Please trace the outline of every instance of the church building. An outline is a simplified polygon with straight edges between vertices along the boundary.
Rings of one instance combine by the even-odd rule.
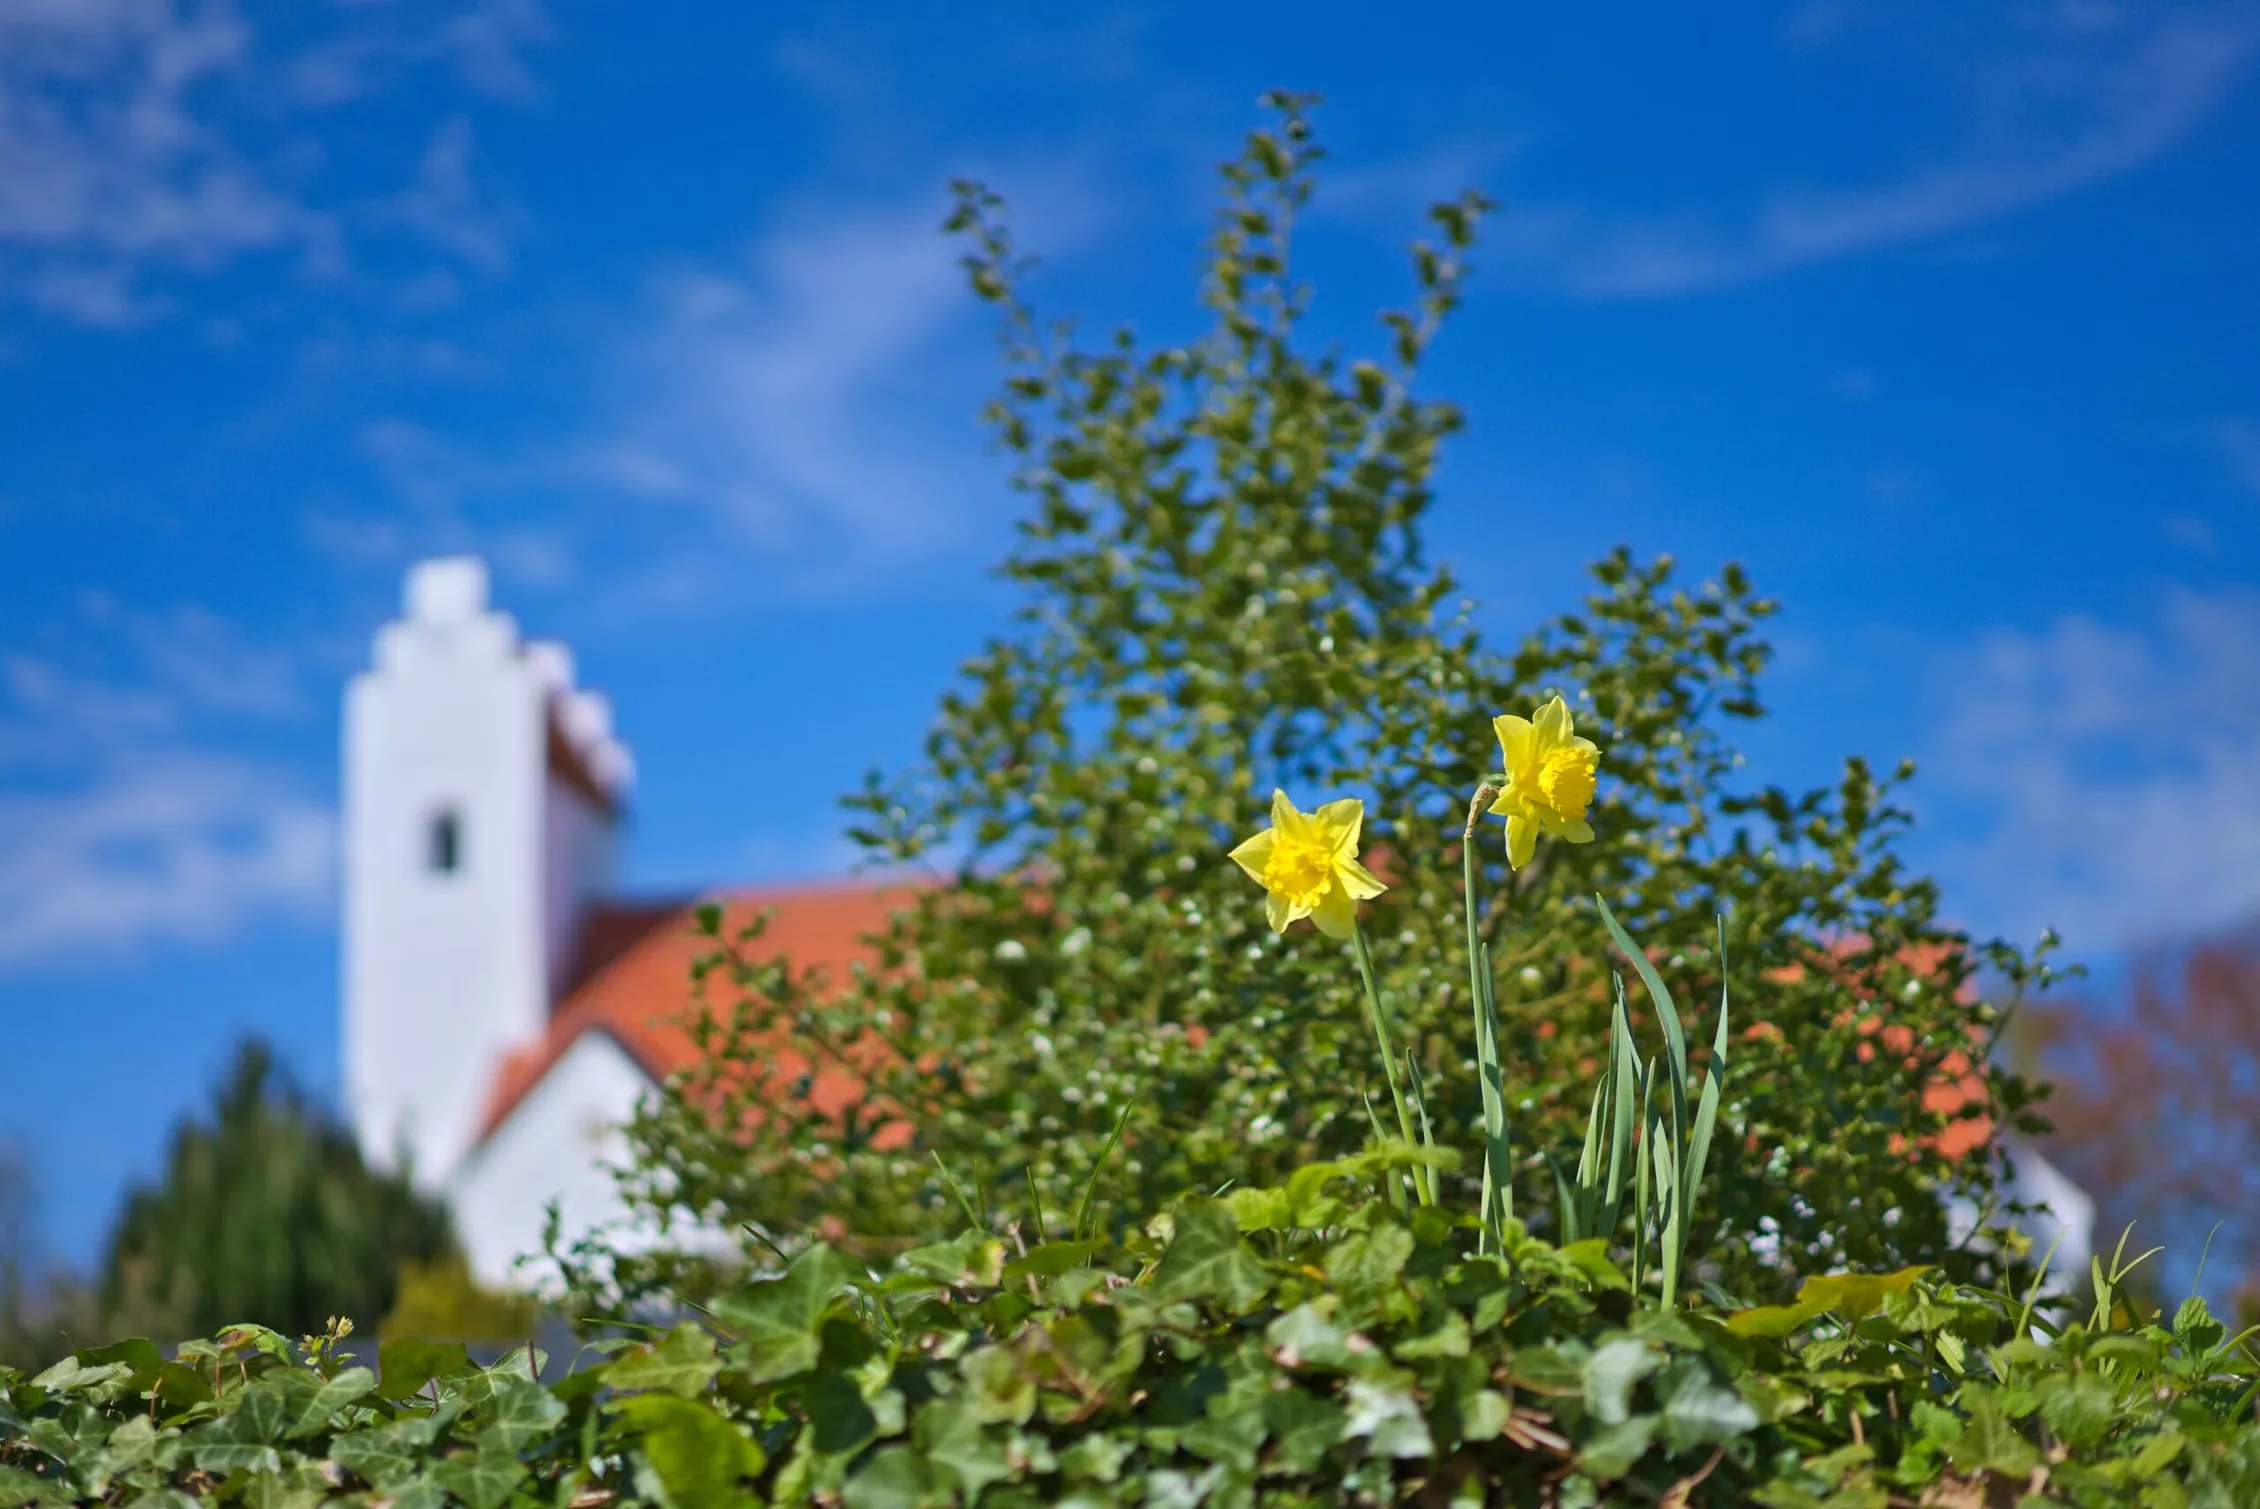
[[[371,666],[348,685],[343,722],[342,1078],[349,1115],[365,1153],[379,1166],[408,1169],[418,1184],[447,1198],[476,1276],[497,1288],[528,1283],[516,1259],[540,1249],[547,1206],[557,1201],[567,1236],[626,1219],[611,1172],[627,1155],[620,1128],[646,1093],[689,1060],[693,908],[719,898],[733,917],[773,912],[761,948],[841,973],[904,897],[898,889],[848,883],[662,902],[623,900],[611,890],[634,769],[602,694],[576,686],[572,655],[559,643],[522,640],[512,617],[491,607],[483,562],[453,557],[423,562],[408,573],[402,617],[379,630]]]

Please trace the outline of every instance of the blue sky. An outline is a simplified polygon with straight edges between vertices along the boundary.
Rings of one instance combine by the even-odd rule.
[[[1318,90],[1332,160],[1305,246],[1321,335],[1357,343],[1404,286],[1401,250],[1425,201],[1474,183],[1501,199],[1472,296],[1432,367],[1472,423],[1446,464],[1434,536],[1504,636],[1568,605],[1583,564],[1620,540],[1703,568],[1740,558],[1786,606],[1754,775],[1810,783],[1849,751],[1922,761],[1914,853],[1973,927],[2024,937],[2054,923],[2088,959],[2260,910],[2260,199],[2260,8],[2252,4],[1880,4],[1500,10],[1382,23],[1370,7],[437,4],[34,0],[0,7],[0,1025],[11,1048],[0,1125],[37,1164],[56,1249],[89,1259],[126,1178],[146,1172],[242,1031],[267,1033],[318,1090],[334,1088],[336,698],[414,557],[477,549],[527,628],[574,644],[585,681],[610,691],[642,772],[629,878],[647,890],[832,873],[848,861],[832,799],[871,765],[908,759],[939,689],[1004,604],[984,576],[1016,507],[972,419],[992,374],[989,335],[936,232],[951,175],[981,175],[1008,195],[1047,310],[1184,335],[1212,179],[1270,87]]]

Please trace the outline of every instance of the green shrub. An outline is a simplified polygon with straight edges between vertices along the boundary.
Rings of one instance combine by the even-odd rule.
[[[1768,603],[1732,565],[1700,587],[1621,550],[1596,566],[1592,596],[1509,652],[1475,633],[1452,574],[1428,563],[1422,532],[1439,451],[1461,416],[1418,390],[1418,365],[1460,294],[1483,203],[1472,195],[1435,210],[1436,241],[1415,246],[1412,307],[1383,315],[1387,350],[1373,361],[1308,349],[1291,239],[1320,158],[1300,101],[1285,100],[1225,176],[1203,292],[1214,325],[1191,343],[1147,349],[1127,334],[1088,350],[1021,302],[1018,262],[989,195],[966,186],[956,218],[974,290],[1001,310],[1008,374],[989,415],[1031,510],[1004,570],[1024,604],[945,698],[922,765],[856,796],[857,835],[878,864],[937,867],[946,881],[901,921],[874,973],[823,989],[714,929],[700,1062],[634,1123],[630,1201],[652,1218],[748,1227],[787,1247],[821,1229],[845,1249],[876,1257],[945,1235],[957,1217],[938,1166],[1064,1207],[1127,1111],[1123,1158],[1098,1197],[1110,1223],[1233,1178],[1260,1183],[1363,1146],[1386,1079],[1340,951],[1272,937],[1225,852],[1258,821],[1275,784],[1306,802],[1360,795],[1390,888],[1368,916],[1375,964],[1449,1141],[1481,1117],[1457,901],[1461,815],[1496,751],[1489,720],[1559,691],[1607,753],[1592,845],[1553,848],[1510,878],[1495,823],[1480,838],[1481,933],[1496,955],[1503,1058],[1524,1206],[1553,1187],[1546,1156],[1572,1157],[1611,1030],[1607,946],[1588,898],[1598,892],[1706,1000],[1727,984],[1760,1035],[1742,1043],[1714,1157],[1718,1188],[1689,1239],[1703,1276],[1754,1296],[1787,1293],[1806,1272],[1930,1262],[1979,1279],[1993,1259],[1949,1241],[1945,1195],[1995,1201],[1996,1149],[1951,1158],[1939,1140],[1957,1118],[2029,1125],[2030,1086],[2000,1071],[1966,1107],[1926,1107],[1922,1092],[1956,1056],[1983,1055],[2009,1001],[2045,974],[2012,948],[1982,948],[1940,921],[1936,888],[1900,861],[1893,784],[1854,759],[1835,788],[1801,793],[1742,784],[1732,728],[1757,717]],[[593,1303],[618,1309],[654,1292],[698,1293],[699,1264],[596,1250],[569,1262]],[[780,1037],[864,1076],[871,1096],[843,1125],[811,1111],[811,1077],[778,1066]],[[1715,924],[1724,915],[1732,975],[1721,981]]]
[[[1915,1272],[1808,1280],[1800,1304],[1757,1311],[1653,1310],[1594,1243],[1558,1250],[1510,1225],[1503,1253],[1478,1255],[1472,1217],[1372,1197],[1404,1151],[1302,1169],[1279,1188],[1184,1200],[1119,1241],[1060,1239],[1025,1249],[981,1230],[912,1250],[882,1276],[819,1244],[778,1274],[717,1294],[710,1322],[681,1324],[544,1387],[523,1350],[489,1370],[470,1367],[460,1346],[388,1341],[379,1372],[347,1364],[331,1335],[299,1348],[260,1328],[237,1328],[168,1360],[145,1342],[81,1352],[34,1378],[0,1369],[0,1506],[227,1498],[262,1507],[342,1499],[403,1506],[833,1504],[858,1509],[953,1505],[1643,1504],[1878,1509],[1893,1503],[2237,1506],[2260,1502],[2259,1366],[2192,1299],[2169,1324],[2057,1323],[2011,1298]]]

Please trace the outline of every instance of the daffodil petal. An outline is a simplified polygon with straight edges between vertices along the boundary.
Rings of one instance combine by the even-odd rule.
[[[1507,824],[1507,844],[1510,867],[1518,870],[1528,863],[1534,853],[1538,834],[1538,824],[1529,816],[1518,813],[1509,818]]]
[[[1325,832],[1334,854],[1355,857],[1362,828],[1363,802],[1355,798],[1347,798],[1325,804],[1311,814],[1312,823]]]
[[[1589,822],[1581,821],[1565,825],[1557,830],[1560,837],[1569,842],[1576,843],[1587,843],[1592,841],[1595,836]]]
[[[1513,714],[1503,714],[1494,718],[1494,730],[1501,747],[1505,771],[1511,774],[1529,762],[1532,741],[1535,731],[1531,720]]]
[[[1336,870],[1340,884],[1352,898],[1359,900],[1370,899],[1383,893],[1387,888],[1353,856],[1337,859]]]
[[[1344,940],[1351,935],[1355,922],[1355,901],[1344,887],[1338,884],[1329,888],[1310,915],[1318,930],[1330,937]]]
[[[1278,838],[1276,829],[1266,829],[1249,838],[1230,852],[1229,856],[1244,872],[1260,883],[1264,880],[1266,867]]]
[[[1271,817],[1275,828],[1286,828],[1301,818],[1301,814],[1283,790],[1275,788],[1271,806]]]
[[[1294,910],[1288,899],[1274,891],[1266,894],[1266,915],[1267,921],[1275,933],[1283,934],[1294,919]]]
[[[1573,723],[1569,708],[1558,694],[1537,709],[1533,721],[1536,733],[1545,745],[1552,746],[1569,742],[1573,736]]]

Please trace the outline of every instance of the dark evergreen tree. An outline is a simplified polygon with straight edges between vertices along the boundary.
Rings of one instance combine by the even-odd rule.
[[[369,1169],[351,1132],[292,1083],[264,1044],[249,1040],[239,1048],[207,1120],[188,1120],[175,1130],[161,1182],[131,1191],[103,1266],[102,1298],[107,1327],[116,1333],[174,1337],[208,1334],[231,1323],[255,1322],[292,1335],[319,1333],[330,1316],[346,1316],[369,1328],[391,1308],[399,1266],[406,1260],[430,1261],[454,1247],[444,1206],[414,1190],[406,1177]]]

